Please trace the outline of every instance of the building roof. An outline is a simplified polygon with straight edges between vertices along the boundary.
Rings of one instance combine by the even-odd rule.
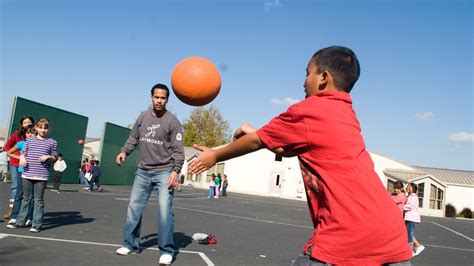
[[[194,148],[190,146],[185,146],[184,149],[185,156],[185,160],[187,161],[195,155],[199,153],[199,151]]]
[[[101,139],[102,138],[90,137],[86,137],[85,143],[95,142],[96,141],[100,141]]]
[[[430,176],[446,184],[466,185],[470,186],[474,186],[474,171],[458,170],[448,169],[432,168],[428,167],[412,166],[416,169],[415,171],[395,169],[385,169],[384,172],[387,176],[403,181],[408,182],[419,177]]]
[[[449,169],[435,168],[428,167],[414,166],[418,170],[434,176],[444,183],[467,185],[474,186],[474,171],[460,170]]]
[[[429,175],[427,173],[420,171],[415,171],[396,169],[391,169],[389,168],[384,170],[384,173],[389,176],[393,178],[398,179],[405,182],[408,182],[416,178]]]

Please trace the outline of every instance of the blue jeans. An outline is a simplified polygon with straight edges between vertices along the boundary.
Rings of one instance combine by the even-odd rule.
[[[157,188],[158,208],[159,212],[158,219],[158,245],[161,254],[169,254],[174,256],[176,252],[173,236],[174,230],[174,214],[172,208],[172,202],[174,195],[174,189],[168,187],[168,178],[171,172],[172,167],[159,169],[147,170],[138,168],[133,185],[129,202],[124,230],[124,240],[122,246],[126,247],[132,250],[140,251],[140,232],[143,212],[152,191],[155,187]]]
[[[85,177],[85,173],[81,171],[79,177],[80,177],[80,181],[84,188],[89,188],[89,186],[90,188],[89,183]]]
[[[408,243],[411,244],[414,242],[414,234],[415,226],[418,224],[415,222],[409,221],[405,221],[408,237]]]
[[[18,167],[14,166],[10,166],[10,172],[12,183],[12,185],[10,191],[10,197],[14,200],[13,204],[12,213],[12,219],[16,219],[16,218],[20,212],[21,204],[23,200],[23,178],[21,178],[21,174],[22,173],[18,172]],[[30,208],[28,211],[28,219],[31,219],[33,216],[33,206],[32,204]],[[14,191],[14,196],[12,196]]]
[[[11,191],[15,190],[15,196],[13,197],[14,201],[13,205],[11,218],[16,219],[20,211],[21,206],[23,198],[23,179],[21,176],[22,173],[18,172],[18,168],[13,166],[11,172],[12,180],[12,184]],[[28,212],[27,218],[32,220],[33,215],[34,205],[30,205]],[[13,184],[13,180],[17,180],[15,182],[15,189]]]
[[[22,180],[21,176],[18,172],[18,167],[10,165],[11,186],[10,191],[10,199],[15,199],[17,192],[19,186],[22,187]]]
[[[23,199],[20,212],[17,217],[16,224],[19,225],[25,225],[25,224],[30,207],[32,201],[34,201],[34,207],[32,223],[33,228],[41,229],[43,225],[44,207],[44,192],[46,185],[47,181],[31,180],[27,179],[23,179]],[[34,199],[31,199],[34,192]]]
[[[209,191],[208,197],[211,198],[213,198],[215,195],[215,186],[210,186]]]

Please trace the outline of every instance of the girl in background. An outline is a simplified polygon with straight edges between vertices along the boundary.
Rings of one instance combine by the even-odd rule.
[[[416,241],[414,237],[414,232],[416,225],[420,224],[421,218],[418,206],[419,206],[419,202],[417,194],[416,194],[418,187],[415,183],[409,183],[406,188],[408,195],[406,204],[403,206],[405,221],[408,237],[408,241],[413,251],[413,247],[415,244],[415,250],[413,253],[413,257],[418,255],[426,248]]]
[[[18,173],[19,159],[11,158],[9,162],[10,170],[11,183],[9,204],[7,213],[3,215],[3,219],[11,219],[12,216],[16,216],[18,213],[20,208],[23,195],[21,174]],[[27,115],[20,118],[19,129],[14,132],[7,141],[4,146],[5,151],[8,151],[16,145],[20,141],[24,140],[24,135],[25,129],[29,126],[33,125],[34,119],[30,116]],[[16,155],[20,155],[19,149],[16,153]]]
[[[407,199],[404,193],[403,184],[401,181],[396,181],[394,184],[394,190],[391,196],[397,206],[400,210],[403,218],[403,212],[404,212],[403,208],[405,204]]]
[[[8,156],[17,160],[19,160],[21,156],[17,155],[17,151],[23,153],[24,148],[26,141],[24,140],[19,142],[12,148],[7,152]],[[14,228],[14,224],[16,223],[16,219],[20,210],[21,204],[23,197],[23,189],[17,193],[21,193],[21,201],[18,202],[18,210],[12,213],[11,218],[7,225],[7,228]],[[22,129],[19,133],[23,135],[24,139],[28,139],[36,134],[35,128],[31,124],[31,126]],[[31,226],[32,222],[33,212],[33,206],[31,205],[28,211],[27,220],[25,224],[27,226]],[[20,176],[24,170],[23,166],[19,165],[17,170]]]

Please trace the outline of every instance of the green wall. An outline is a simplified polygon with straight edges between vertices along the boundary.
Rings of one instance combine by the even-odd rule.
[[[131,130],[128,128],[120,126],[107,122],[104,125],[103,135],[101,139],[102,143],[102,147],[100,152],[100,162],[101,172],[100,183],[107,185],[129,185],[133,184],[135,174],[140,157],[139,145],[131,155],[127,156],[121,167],[120,167],[115,164],[115,159],[128,138]]]
[[[59,153],[62,153],[67,164],[67,168],[63,174],[62,179],[62,183],[78,183],[78,170],[80,166],[83,150],[83,146],[78,144],[79,139],[85,139],[88,121],[87,117],[50,106],[19,97],[15,97],[12,110],[9,128],[9,135],[19,127],[19,122],[22,116],[29,115],[33,117],[35,122],[42,118],[46,118],[51,122],[50,133],[50,137],[56,140],[58,144],[57,148]],[[52,180],[53,175],[52,173],[49,180]]]

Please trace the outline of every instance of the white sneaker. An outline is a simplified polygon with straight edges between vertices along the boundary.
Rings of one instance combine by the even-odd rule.
[[[120,247],[120,248],[116,250],[116,254],[124,256],[126,256],[133,253],[133,251],[126,247]]]
[[[17,228],[16,223],[16,219],[10,219],[6,226],[6,227],[10,229],[14,229]]]
[[[42,230],[32,227],[29,231],[33,233],[37,233],[41,231]]]
[[[173,259],[172,255],[168,254],[164,254],[160,256],[159,263],[161,265],[171,265]]]
[[[30,219],[28,219],[25,224],[26,227],[28,227],[32,226],[32,220]]]
[[[414,256],[416,256],[420,254],[425,248],[422,244],[421,246],[417,247],[414,253]]]

